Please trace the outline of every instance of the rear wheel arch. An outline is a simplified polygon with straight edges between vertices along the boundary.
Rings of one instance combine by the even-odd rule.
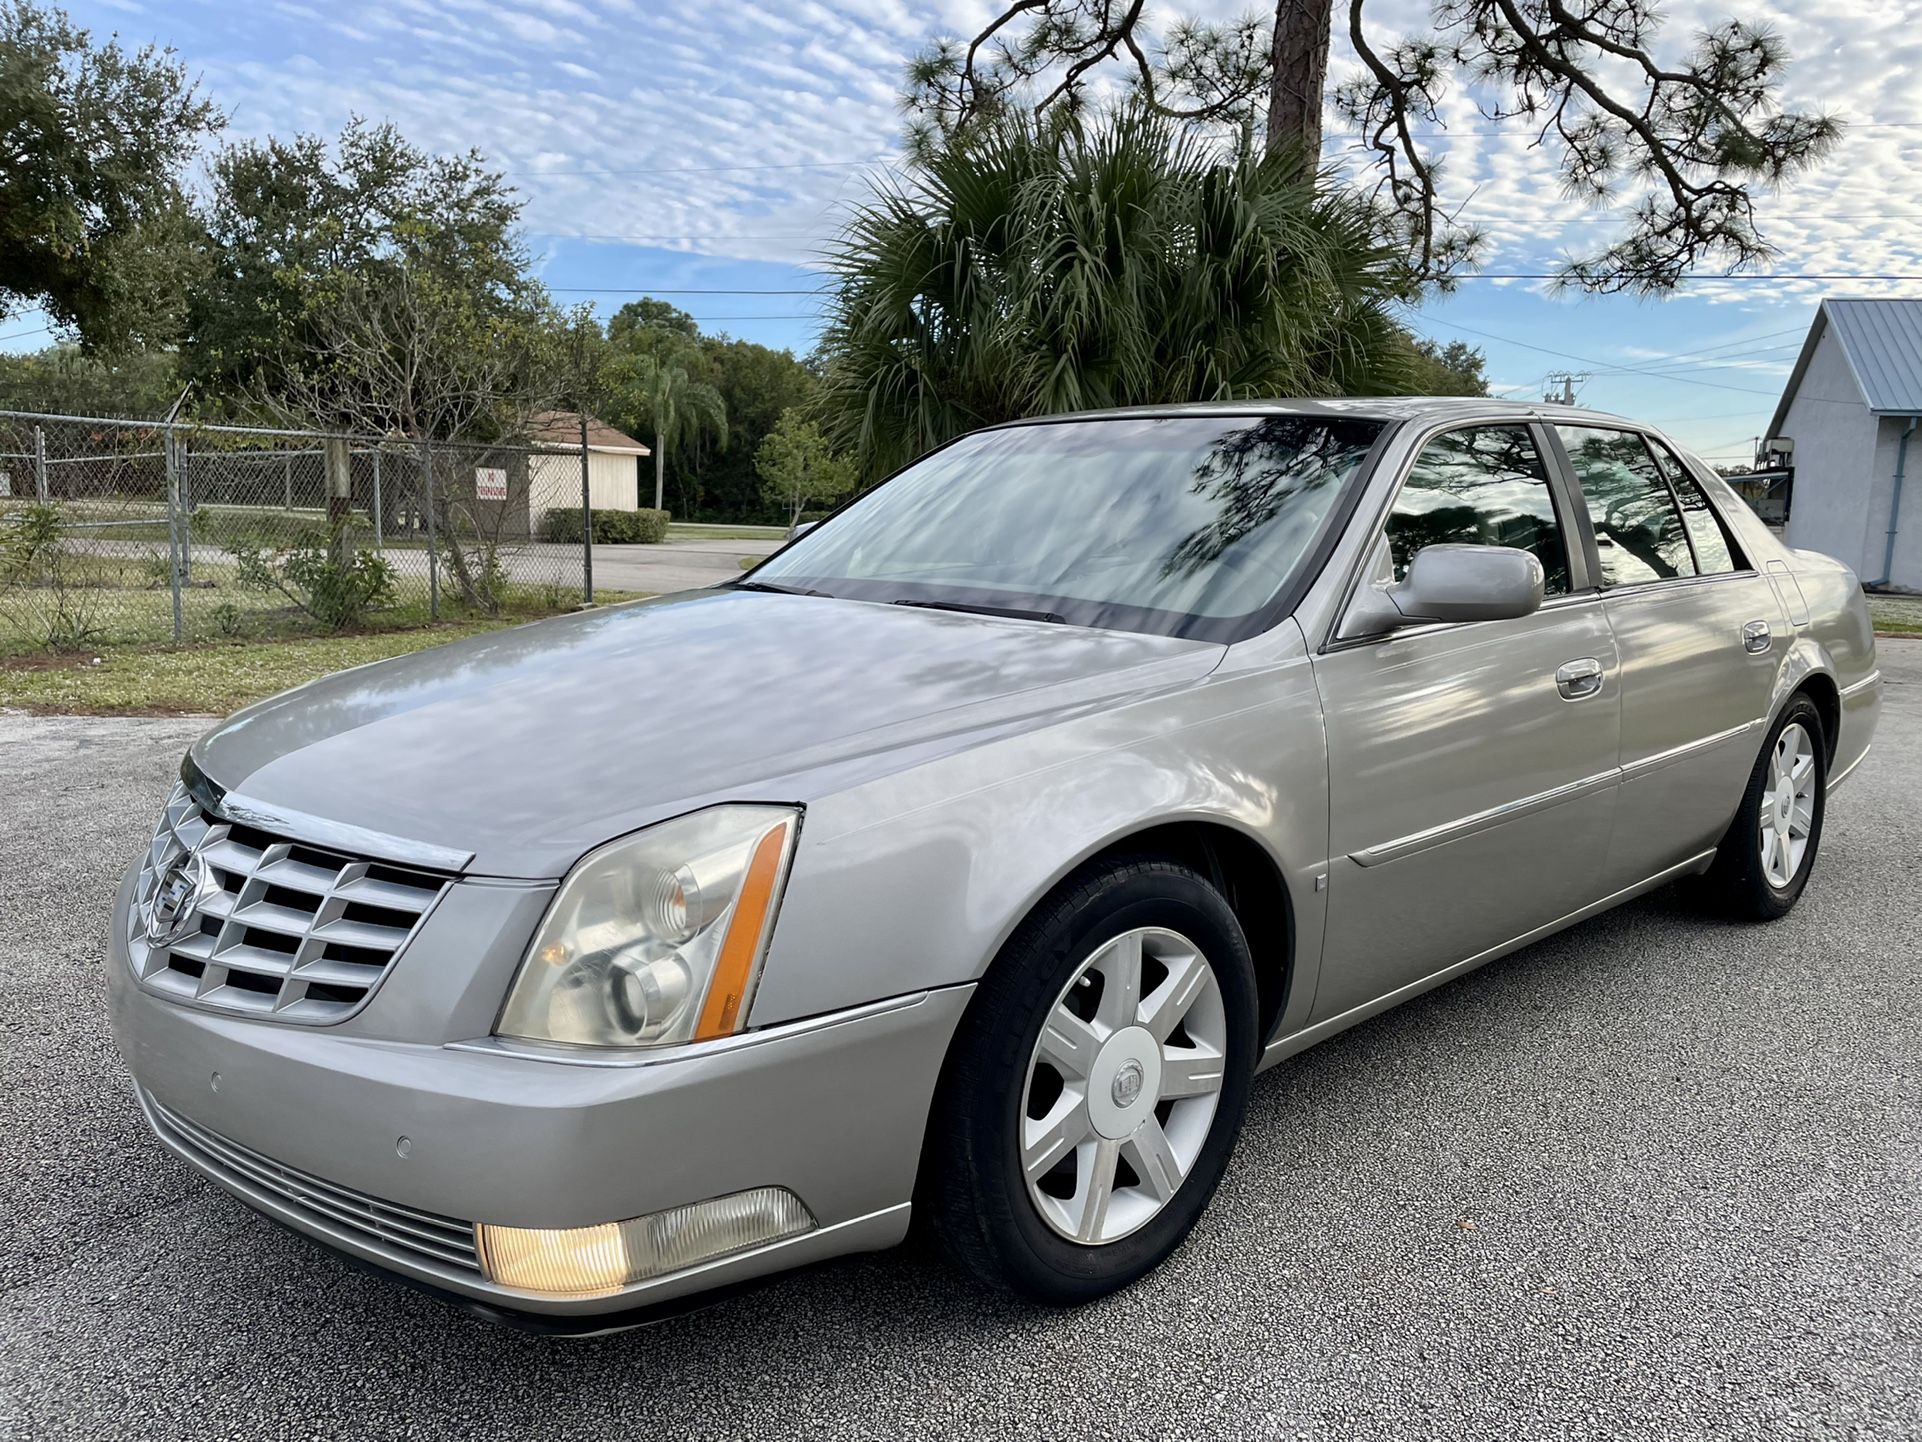
[[[1783,702],[1784,707],[1797,695],[1807,695],[1816,708],[1822,727],[1825,759],[1832,764],[1836,754],[1841,721],[1841,698],[1839,688],[1831,675],[1826,672],[1813,672],[1804,678]]]

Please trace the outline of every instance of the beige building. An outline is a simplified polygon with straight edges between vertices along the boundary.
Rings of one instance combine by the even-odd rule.
[[[581,502],[580,417],[577,413],[553,411],[535,417],[532,428],[537,444],[545,442],[556,447],[552,454],[535,453],[529,460],[529,522],[538,533],[544,512],[553,509],[579,509]],[[587,420],[588,476],[591,508],[597,510],[636,510],[642,507],[641,470],[652,451],[636,439],[590,416]]]

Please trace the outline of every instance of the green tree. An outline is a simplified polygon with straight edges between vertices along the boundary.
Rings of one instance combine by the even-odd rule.
[[[789,352],[723,336],[702,338],[701,346],[712,368],[713,383],[725,406],[730,444],[725,449],[705,451],[698,459],[696,481],[703,515],[732,520],[757,521],[779,512],[766,501],[754,459],[764,438],[774,430],[789,409],[809,407],[819,390],[819,380]]]
[[[1423,337],[1412,341],[1415,357],[1408,380],[1408,389],[1410,394],[1461,396],[1487,396],[1489,392],[1485,372],[1485,356],[1481,350],[1458,340],[1443,345]]]
[[[969,428],[1010,418],[1137,403],[1376,392],[1406,388],[1410,349],[1391,315],[1400,270],[1363,201],[1305,186],[1285,160],[1248,155],[1226,160],[1163,117],[1135,110],[1096,118],[999,116],[940,148],[902,182],[883,183],[853,217],[832,264],[838,278],[823,338],[822,428],[868,480]]]
[[[241,395],[292,404],[317,421],[442,436],[498,430],[541,402],[542,338],[556,327],[554,308],[528,271],[528,256],[517,234],[521,202],[479,155],[428,156],[390,127],[354,120],[332,148],[316,135],[241,143],[216,157],[206,211],[208,268],[192,299],[186,366],[206,395]]]
[[[76,332],[89,349],[174,339],[181,327],[180,282],[192,263],[195,226],[181,185],[184,168],[202,138],[224,121],[171,51],[148,46],[129,54],[115,40],[99,46],[62,13],[27,0],[0,0],[0,321],[32,305],[43,308],[56,325]]]
[[[835,503],[853,488],[857,476],[849,459],[834,452],[817,424],[790,408],[756,449],[754,464],[770,501],[785,508],[790,526],[798,522],[808,503]]]
[[[29,355],[0,355],[0,409],[87,416],[109,416],[148,419],[164,416],[182,391],[175,354],[152,350],[86,352],[77,344],[60,344]]]
[[[607,328],[608,337],[615,345],[630,349],[649,347],[657,341],[657,332],[683,339],[694,339],[700,335],[699,326],[692,316],[669,303],[652,297],[645,297],[625,304],[610,318]]]
[[[1833,148],[1840,126],[1824,115],[1783,112],[1778,102],[1787,51],[1768,26],[1733,19],[1695,33],[1688,47],[1660,47],[1662,12],[1643,0],[1431,0],[1428,28],[1384,35],[1378,0],[1275,0],[1272,21],[1253,15],[1225,24],[1176,15],[1166,23],[1140,0],[1000,0],[984,27],[968,40],[939,42],[910,64],[906,100],[921,123],[910,135],[923,146],[1012,106],[1075,111],[1107,77],[1119,77],[1141,103],[1183,120],[1239,122],[1246,137],[1264,122],[1266,151],[1310,171],[1320,156],[1331,31],[1338,22],[1361,65],[1331,98],[1374,169],[1375,193],[1393,215],[1414,276],[1439,278],[1472,261],[1484,239],[1443,197],[1441,162],[1423,140],[1446,127],[1450,110],[1513,126],[1547,156],[1565,193],[1581,203],[1630,202],[1618,237],[1564,263],[1563,280],[1589,290],[1662,292],[1698,266],[1740,269],[1773,254],[1756,226],[1753,195],[1817,163]],[[1447,104],[1456,84],[1473,89],[1473,107]]]
[[[623,429],[649,436],[655,464],[655,509],[664,506],[666,460],[669,450],[694,451],[710,436],[721,446],[728,444],[727,406],[715,387],[695,377],[700,358],[697,348],[686,342],[677,347],[657,350],[617,352],[609,364],[607,387],[613,399],[608,418]]]

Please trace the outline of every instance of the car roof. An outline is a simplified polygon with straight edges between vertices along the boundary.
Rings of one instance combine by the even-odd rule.
[[[1196,416],[1321,415],[1383,420],[1440,422],[1487,418],[1538,419],[1551,422],[1587,421],[1652,429],[1630,419],[1604,412],[1547,402],[1502,400],[1484,397],[1444,396],[1394,396],[1386,397],[1296,398],[1258,399],[1138,406],[1047,415],[1005,422],[990,428],[1103,419]]]

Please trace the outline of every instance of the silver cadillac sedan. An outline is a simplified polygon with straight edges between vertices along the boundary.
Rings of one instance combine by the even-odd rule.
[[[919,1220],[979,1277],[1037,1300],[1071,1304],[1130,1284],[1182,1244],[1227,1168],[1255,1072],[1509,951],[1663,884],[1684,879],[1703,904],[1754,923],[1787,913],[1815,868],[1827,798],[1868,751],[1880,697],[1871,625],[1857,577],[1831,559],[1786,549],[1710,471],[1651,429],[1599,413],[1468,400],[1399,399],[1134,410],[999,426],[955,440],[858,498],[735,583],[504,631],[326,678],[237,714],[193,746],[149,846],[126,873],[111,926],[111,1022],[150,1123],[166,1147],[252,1206],[349,1257],[500,1317],[551,1330],[597,1330],[645,1319],[788,1267],[895,1243]]]

